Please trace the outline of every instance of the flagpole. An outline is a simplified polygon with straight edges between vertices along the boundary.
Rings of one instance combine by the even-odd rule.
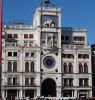
[[[1,89],[2,77],[2,0],[0,0],[0,98],[2,94],[1,93]]]

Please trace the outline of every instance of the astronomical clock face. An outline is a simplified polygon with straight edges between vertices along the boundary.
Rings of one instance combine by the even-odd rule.
[[[53,68],[55,65],[55,59],[51,56],[46,56],[43,60],[43,65],[47,68]]]
[[[52,15],[42,15],[42,25],[45,26],[45,24],[48,24],[46,23],[51,24],[52,23],[54,27],[58,27],[58,16]]]

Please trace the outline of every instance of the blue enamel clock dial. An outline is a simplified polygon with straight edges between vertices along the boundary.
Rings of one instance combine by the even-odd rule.
[[[55,66],[55,60],[52,56],[48,56],[44,58],[43,62],[44,66],[48,68],[53,68],[51,67]]]

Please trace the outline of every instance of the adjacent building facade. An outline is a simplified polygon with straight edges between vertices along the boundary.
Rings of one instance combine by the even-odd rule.
[[[2,97],[9,97],[11,96],[19,98],[29,97],[32,98],[36,96],[43,96],[48,97],[46,96],[61,97],[85,97],[87,98],[92,96],[92,80],[91,59],[91,49],[88,45],[87,47],[86,29],[78,28],[80,29],[66,27],[62,27],[61,22],[61,10],[60,8],[50,7],[38,7],[33,17],[33,26],[29,25],[22,24],[4,25],[3,29],[3,33],[2,45],[3,49],[2,52],[3,56],[2,65]]]
[[[95,44],[93,44],[91,45],[92,53],[92,58],[91,56],[92,60],[91,59],[92,62],[92,96],[95,97]]]

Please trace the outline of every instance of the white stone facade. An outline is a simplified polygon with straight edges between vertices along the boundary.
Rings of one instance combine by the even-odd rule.
[[[3,55],[2,66],[2,97],[9,97],[11,96],[20,98],[27,97],[34,98],[32,97],[39,96],[47,96],[49,95],[55,97],[87,97],[87,98],[92,96],[92,81],[91,60],[91,48],[85,44],[87,40],[86,35],[86,30],[84,29],[75,29],[66,27],[62,27],[61,22],[61,9],[59,8],[43,7],[38,7],[34,15],[33,20],[33,26],[21,25],[23,24],[6,25],[4,26],[3,33],[4,37],[2,41],[3,50],[2,51]]]

